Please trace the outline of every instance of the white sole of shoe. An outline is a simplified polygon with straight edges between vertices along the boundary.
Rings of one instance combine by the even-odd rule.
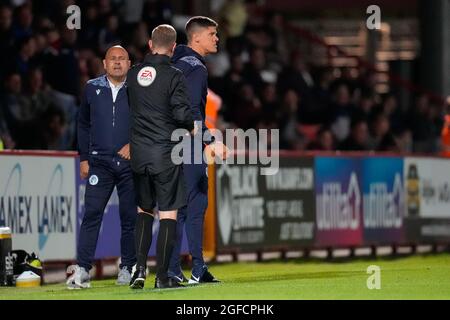
[[[188,284],[199,284],[199,282],[191,279],[189,279],[188,282]]]
[[[145,281],[145,279],[143,278],[138,278],[134,280],[134,281],[130,286],[130,288],[135,289],[143,289]]]

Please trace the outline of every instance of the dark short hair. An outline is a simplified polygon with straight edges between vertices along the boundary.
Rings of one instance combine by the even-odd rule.
[[[154,28],[152,32],[151,39],[154,47],[167,48],[168,48],[172,47],[175,42],[176,42],[177,34],[175,29],[170,25],[166,24],[162,24]]]
[[[188,42],[190,42],[192,38],[192,34],[198,30],[199,28],[218,27],[218,23],[213,20],[213,19],[203,16],[194,16],[188,20],[186,24],[185,29],[187,36]]]

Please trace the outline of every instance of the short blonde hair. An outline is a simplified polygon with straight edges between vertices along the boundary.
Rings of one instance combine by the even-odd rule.
[[[163,24],[154,28],[152,32],[151,39],[154,47],[162,48],[166,48],[169,49],[175,44],[177,36],[177,33],[173,26],[167,24]]]

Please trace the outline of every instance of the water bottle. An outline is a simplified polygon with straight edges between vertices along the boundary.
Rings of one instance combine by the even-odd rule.
[[[0,286],[13,286],[14,284],[13,263],[13,259],[11,254],[12,246],[12,240],[11,231],[9,227],[0,227]]]

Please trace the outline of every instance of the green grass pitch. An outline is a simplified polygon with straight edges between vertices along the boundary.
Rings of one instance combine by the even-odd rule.
[[[431,255],[420,255],[398,258],[358,259],[328,262],[314,259],[304,260],[291,259],[285,262],[275,261],[256,263],[237,263],[217,264],[210,266],[211,272],[223,281],[223,283],[194,286],[178,289],[161,290],[153,289],[154,274],[148,275],[145,290],[132,290],[127,287],[115,286],[115,279],[91,281],[92,288],[84,290],[67,290],[64,284],[45,285],[37,288],[20,288],[0,287],[0,300],[13,299],[56,299],[61,300],[72,299],[95,300],[99,299],[170,300],[201,300],[205,299],[218,300],[237,299],[241,300],[252,299],[358,299],[450,299],[450,253]],[[366,268],[371,265],[378,265],[381,269],[381,288],[369,290],[367,286],[368,273]]]

